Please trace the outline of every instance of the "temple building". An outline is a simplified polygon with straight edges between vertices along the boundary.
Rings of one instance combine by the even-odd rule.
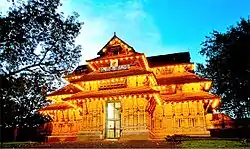
[[[74,139],[113,139],[136,140],[159,139],[164,139],[167,135],[180,134],[191,136],[210,136],[209,128],[213,128],[212,118],[214,110],[219,106],[220,101],[220,97],[209,93],[212,82],[195,74],[194,71],[195,64],[190,61],[190,56],[189,52],[185,52],[147,57],[144,53],[140,53],[115,35],[114,35],[106,45],[97,53],[99,56],[93,59],[87,60],[87,65],[83,65],[78,67],[71,73],[63,78],[69,83],[62,88],[55,91],[47,95],[47,99],[53,102],[49,105],[39,110],[43,114],[49,115],[52,120],[51,124],[52,130],[51,136],[48,137],[49,140],[57,139],[61,140]]]

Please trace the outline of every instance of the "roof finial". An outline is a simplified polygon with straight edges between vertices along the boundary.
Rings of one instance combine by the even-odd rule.
[[[114,36],[116,36],[116,32],[114,32]]]

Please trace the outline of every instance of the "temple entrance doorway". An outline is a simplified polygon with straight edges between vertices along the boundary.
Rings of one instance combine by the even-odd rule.
[[[121,113],[120,109],[121,107],[120,102],[116,101],[112,101],[114,102],[108,102],[106,106],[106,137],[108,139],[115,139],[120,138],[121,126]]]

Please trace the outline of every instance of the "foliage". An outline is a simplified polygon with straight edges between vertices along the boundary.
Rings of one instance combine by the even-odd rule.
[[[75,38],[79,35],[82,23],[77,20],[79,14],[75,13],[65,18],[62,13],[59,13],[57,9],[61,5],[60,0],[28,0],[27,2],[19,1],[13,4],[6,15],[0,15],[0,74],[7,80],[8,84],[1,87],[1,95],[0,95],[2,110],[4,117],[3,121],[5,126],[19,124],[25,124],[28,117],[34,116],[36,110],[47,104],[44,95],[62,83],[60,79],[65,72],[73,69],[79,61],[81,54],[81,47],[75,45]]]
[[[206,40],[202,44],[202,48],[200,54],[206,57],[206,64],[198,64],[198,70],[199,74],[213,81],[213,85],[212,92],[216,93],[222,97],[221,111],[224,111],[228,114],[233,117],[238,118],[250,117],[250,19],[241,19],[236,26],[230,26],[225,33],[221,33],[217,31],[213,31],[209,37],[206,37]]]
[[[186,141],[190,139],[190,136],[183,135],[179,135],[175,134],[173,135],[169,135],[164,139],[168,142],[179,142]]]

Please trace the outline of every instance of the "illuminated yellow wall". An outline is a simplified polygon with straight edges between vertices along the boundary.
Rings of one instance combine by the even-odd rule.
[[[152,119],[152,131],[155,135],[156,138],[164,138],[164,136],[169,135],[176,134],[197,135],[209,135],[209,133],[206,129],[206,125],[203,107],[203,103],[202,102],[192,101],[194,102],[188,101],[190,102],[180,102],[166,103],[162,106],[157,106]]]

